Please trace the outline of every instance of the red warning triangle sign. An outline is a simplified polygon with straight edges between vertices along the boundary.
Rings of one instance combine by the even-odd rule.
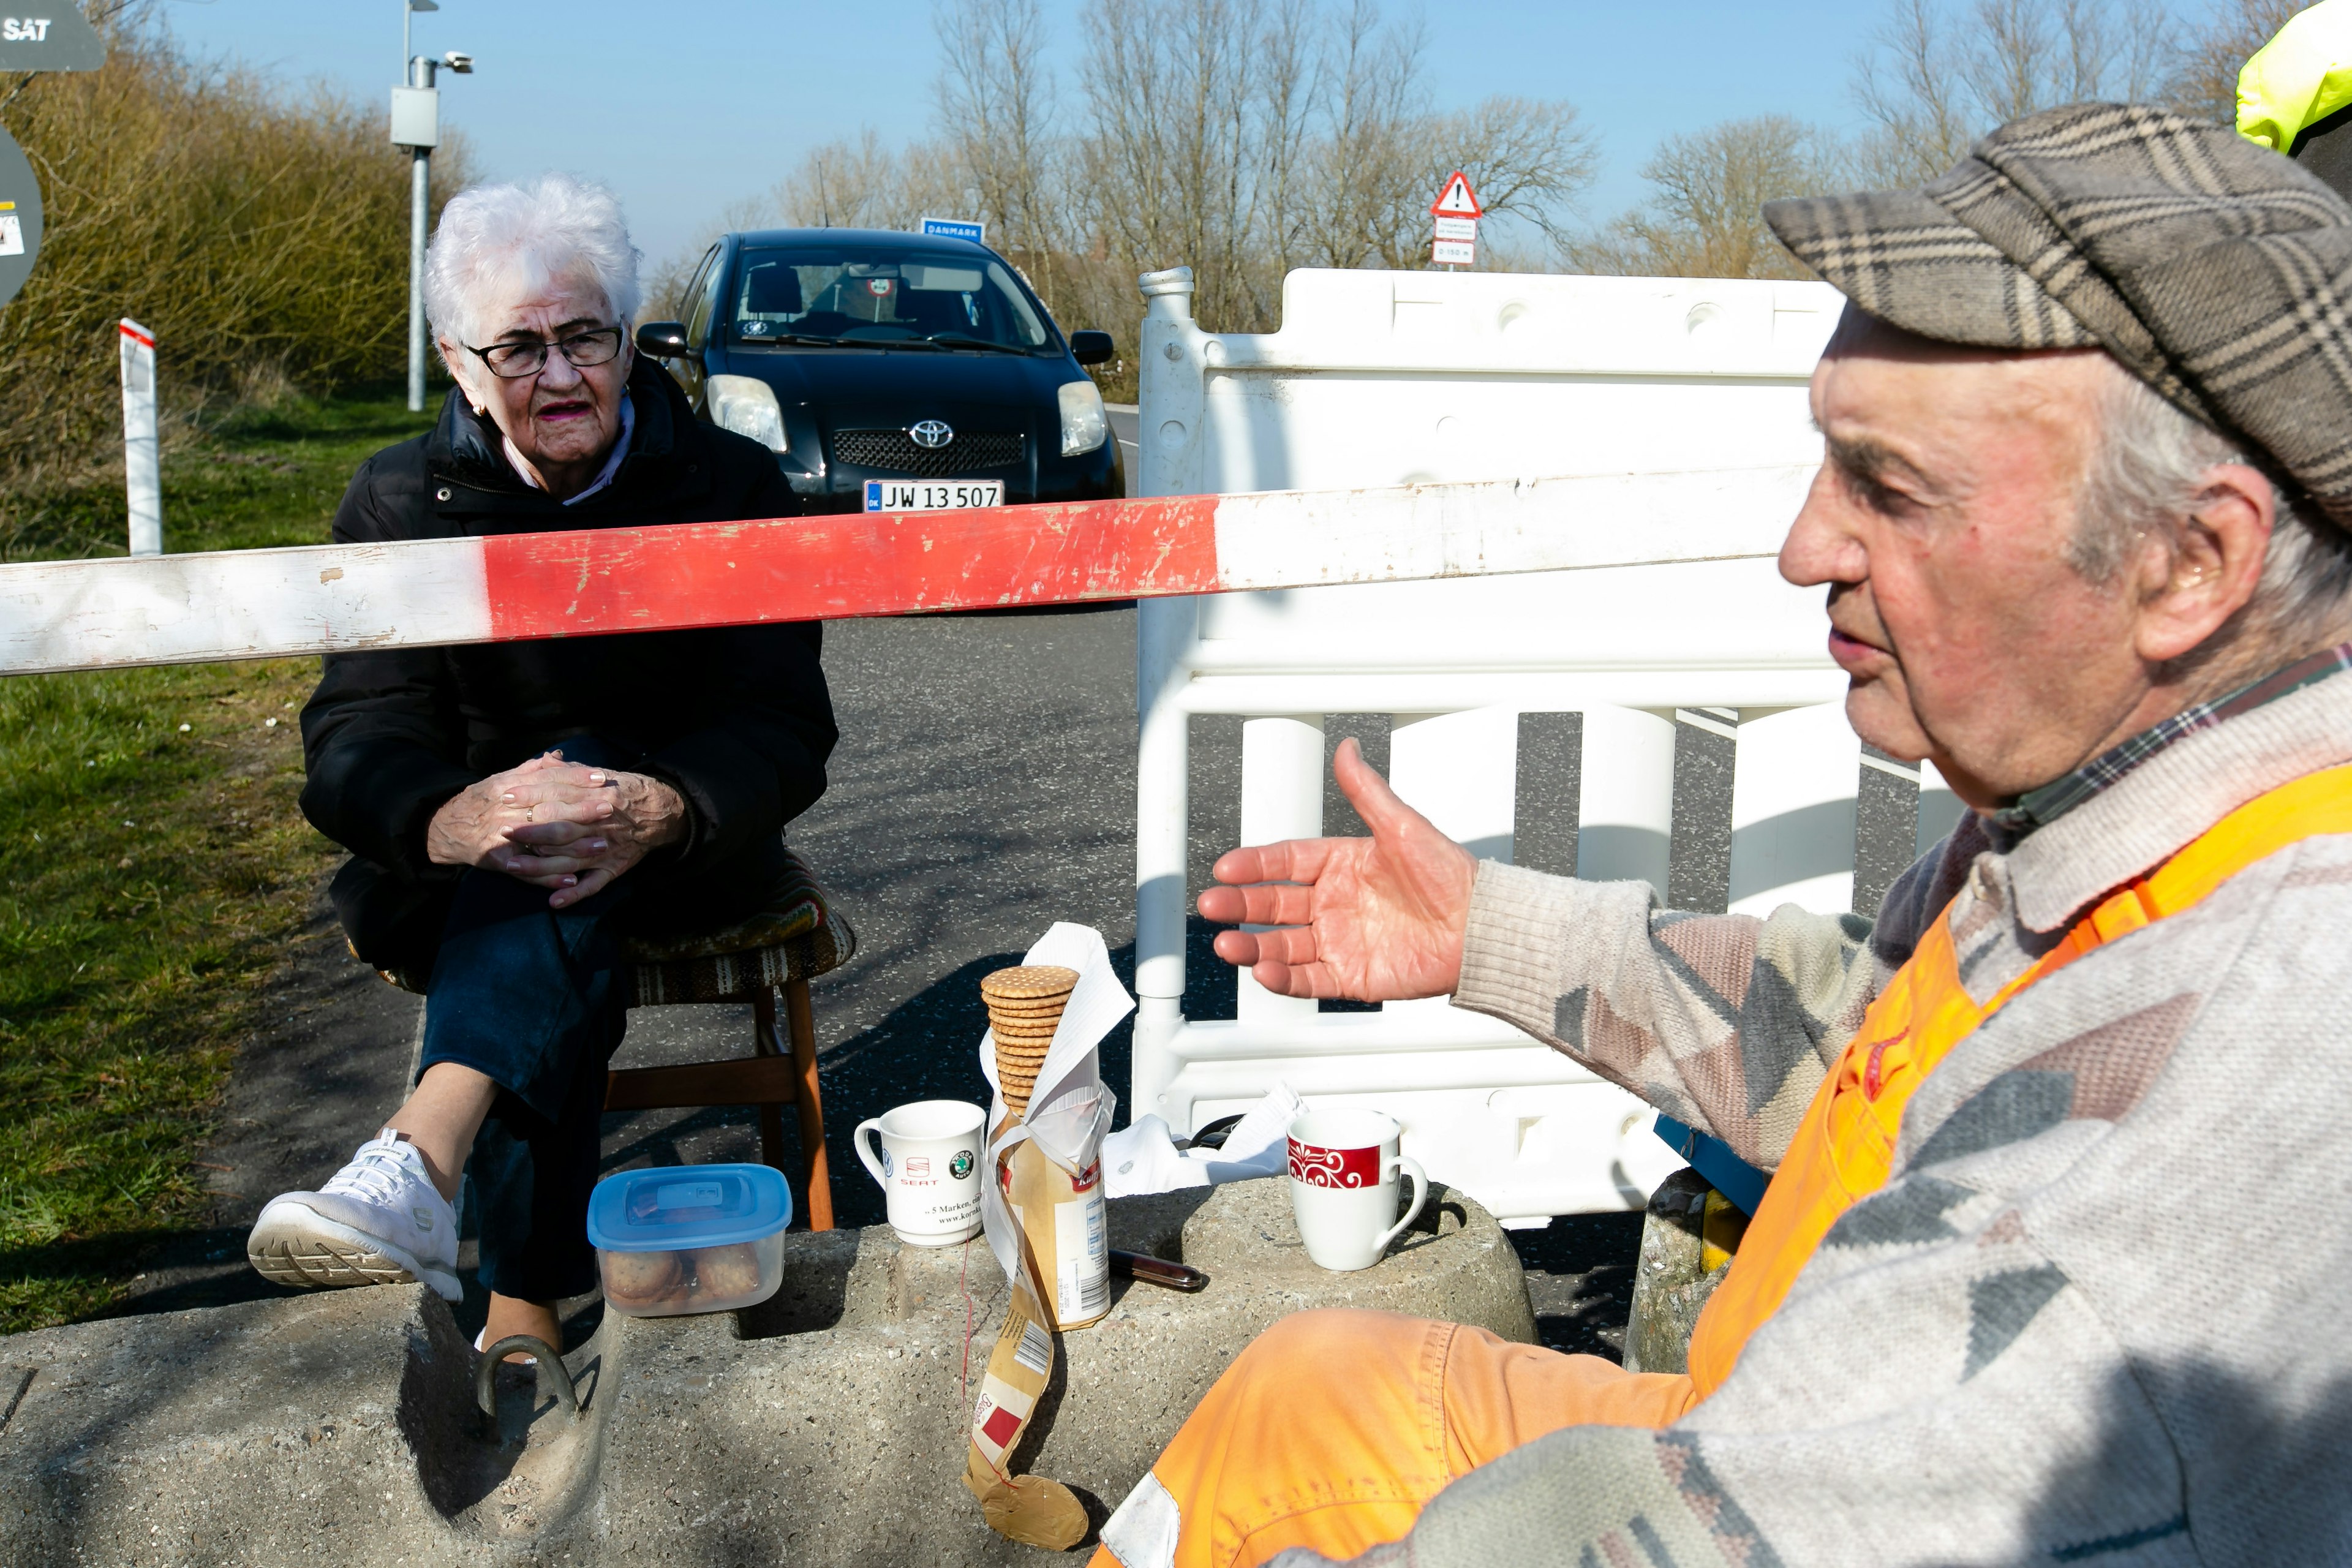
[[[1483,216],[1483,211],[1465,174],[1457,170],[1451,174],[1430,210],[1436,216],[1476,218]]]

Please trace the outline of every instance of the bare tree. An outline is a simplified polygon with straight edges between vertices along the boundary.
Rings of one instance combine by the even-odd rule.
[[[1413,143],[1430,121],[1422,78],[1426,35],[1422,26],[1386,26],[1373,0],[1355,0],[1349,12],[1333,22],[1318,85],[1322,134],[1312,154],[1309,187],[1297,193],[1294,205],[1302,232],[1304,258],[1324,267],[1354,268],[1376,259],[1391,265],[1401,231],[1421,216],[1413,212],[1412,188],[1426,161]]]
[[[1860,151],[1863,174],[1874,184],[1917,184],[1952,168],[1979,137],[2011,119],[2064,103],[2095,99],[2136,100],[2152,98],[2174,46],[2169,20],[2150,6],[2116,0],[1976,0],[1956,17],[1943,0],[1896,0],[1893,13],[1855,65],[1853,96],[1875,128]]]
[[[1061,318],[1130,334],[1141,310],[1133,290],[1138,271],[1185,263],[1195,268],[1197,313],[1222,330],[1263,330],[1276,320],[1282,278],[1294,266],[1426,266],[1427,204],[1452,168],[1467,170],[1491,213],[1552,236],[1594,174],[1594,146],[1569,104],[1496,97],[1462,112],[1437,112],[1429,102],[1420,24],[1387,22],[1372,0],[1099,0],[1085,14],[1076,101],[1057,104],[1043,0],[954,0],[933,15],[942,59],[935,139],[895,154],[872,132],[815,149],[768,195],[729,211],[712,235],[761,222],[909,227],[927,207],[978,216]],[[659,274],[682,282],[704,247],[699,244]]]
[[[815,147],[800,164],[766,193],[733,202],[706,223],[689,244],[655,266],[646,286],[649,317],[682,317],[686,308],[680,292],[709,247],[723,234],[772,226],[911,229],[927,211],[960,208],[965,199],[959,176],[960,161],[951,148],[940,143],[918,143],[901,152],[891,151],[869,127],[854,139],[838,139]]]
[[[1255,150],[1251,39],[1234,0],[1106,0],[1087,14],[1087,48],[1082,70],[1089,119],[1084,180],[1098,239],[1111,254],[1151,267],[1190,263],[1198,274],[1197,310],[1220,323],[1247,321],[1250,291],[1243,276],[1253,205],[1251,154]]]
[[[1817,194],[1843,183],[1843,153],[1824,132],[1784,116],[1765,116],[1725,122],[1697,132],[1669,137],[1641,172],[1654,189],[1649,200],[1601,232],[1563,245],[1565,258],[1580,271],[1617,275],[1745,278],[1804,277],[1810,274],[1774,239],[1760,216],[1764,203],[1784,197]]]
[[[1302,258],[1323,266],[1408,268],[1426,265],[1430,199],[1455,168],[1467,172],[1489,216],[1524,219],[1547,237],[1556,231],[1566,211],[1591,184],[1598,160],[1593,144],[1570,104],[1497,96],[1465,111],[1440,114],[1430,107],[1423,73],[1426,30],[1419,24],[1384,26],[1371,0],[1360,0],[1332,24],[1322,78],[1320,129],[1309,181],[1297,192],[1307,239]]]
[[[2247,59],[2267,43],[2294,15],[2305,8],[2305,0],[2221,0],[2201,23],[2184,34],[2167,87],[2168,96],[2184,110],[2226,125],[2235,123],[2237,77]]]
[[[1020,262],[1052,309],[1055,303],[1055,269],[1047,260],[1066,243],[1066,211],[1055,186],[1056,152],[1051,128],[1052,79],[1044,60],[1048,33],[1037,0],[958,0],[935,11],[934,25],[943,56],[937,130],[978,217],[988,225],[999,248]]]
[[[1569,212],[1594,181],[1599,160],[1594,141],[1579,122],[1577,110],[1565,101],[1490,97],[1470,110],[1440,118],[1431,140],[1440,155],[1422,165],[1414,191],[1433,195],[1448,171],[1458,168],[1469,174],[1486,214],[1491,218],[1521,219],[1549,237],[1560,235]],[[1426,203],[1417,205],[1408,242],[1391,253],[1391,266],[1404,266],[1426,238]]]
[[[898,153],[883,145],[877,132],[868,127],[855,141],[838,140],[822,145],[771,192],[764,204],[771,222],[794,226],[882,228],[909,228],[919,221],[926,204],[954,188],[953,153],[946,149],[919,144]]]

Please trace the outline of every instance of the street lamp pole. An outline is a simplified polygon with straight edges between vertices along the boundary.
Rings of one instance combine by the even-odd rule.
[[[403,0],[404,33],[404,84],[392,89],[391,141],[409,150],[412,158],[408,350],[408,407],[415,412],[425,408],[426,333],[423,279],[427,241],[431,153],[439,141],[436,71],[445,66],[457,74],[469,74],[474,68],[471,56],[452,49],[438,58],[411,54],[411,23],[415,12],[439,10],[437,0]]]
[[[423,279],[427,242],[431,146],[412,145],[412,201],[409,256],[407,400],[410,411],[421,411],[425,408],[426,334]],[[412,58],[410,87],[432,91],[433,61]],[[416,79],[421,66],[423,80]]]

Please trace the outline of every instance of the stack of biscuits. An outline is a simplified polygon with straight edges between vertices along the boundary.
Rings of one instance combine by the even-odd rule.
[[[993,972],[980,982],[982,996],[989,1014],[1001,1092],[1012,1115],[1024,1118],[1038,1073],[1077,978],[1076,971],[1055,965],[1024,965]]]

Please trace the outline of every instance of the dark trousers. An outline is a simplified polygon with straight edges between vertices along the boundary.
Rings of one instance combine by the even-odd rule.
[[[595,1286],[594,1258],[583,1231],[588,1195],[597,1175],[605,1067],[625,1033],[626,974],[613,932],[614,918],[636,890],[626,874],[593,898],[559,910],[548,907],[549,892],[495,872],[473,868],[461,877],[427,994],[421,1068],[453,1062],[482,1072],[499,1087],[467,1161],[480,1216],[480,1282],[491,1291],[538,1301],[581,1294]]]
[[[548,1301],[586,1292],[596,1286],[594,1258],[583,1230],[588,1197],[597,1177],[606,1065],[625,1037],[629,971],[619,952],[618,935],[628,929],[708,929],[746,917],[758,907],[773,876],[723,889],[697,886],[692,901],[699,921],[677,919],[678,889],[665,887],[656,863],[642,863],[591,898],[557,910],[549,906],[550,892],[496,872],[471,868],[460,876],[431,969],[419,1072],[447,1061],[482,1072],[499,1087],[467,1161],[480,1216],[479,1281],[491,1292]],[[577,737],[563,745],[568,761],[614,766],[592,737]]]

